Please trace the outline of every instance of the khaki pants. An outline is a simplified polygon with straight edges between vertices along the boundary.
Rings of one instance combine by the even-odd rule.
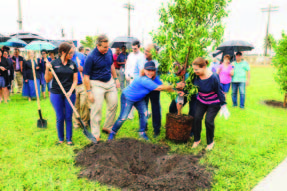
[[[79,113],[82,120],[85,125],[87,125],[90,118],[90,115],[88,102],[88,98],[83,84],[76,86],[76,98],[75,107],[78,113]],[[76,116],[74,112],[73,117],[74,127],[78,127],[80,126],[80,122],[76,119]]]
[[[91,127],[92,133],[95,137],[95,138],[99,139],[100,135],[100,126],[102,114],[102,106],[105,99],[107,107],[104,128],[109,129],[111,129],[114,123],[114,120],[116,115],[118,103],[118,99],[117,90],[113,78],[108,82],[103,82],[95,80],[91,80],[92,91],[95,101],[94,103],[91,103],[91,116],[90,114],[91,122]]]
[[[17,91],[18,93],[22,93],[23,81],[23,77],[22,73],[17,71],[16,74],[16,78],[17,88],[18,90]]]

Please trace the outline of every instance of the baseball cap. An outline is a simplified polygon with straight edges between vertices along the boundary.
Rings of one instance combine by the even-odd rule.
[[[145,70],[156,70],[155,63],[152,61],[150,61],[146,63],[144,67]]]

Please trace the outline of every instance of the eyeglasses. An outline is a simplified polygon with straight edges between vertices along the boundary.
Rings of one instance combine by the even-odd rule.
[[[70,52],[67,54],[71,55],[74,55],[74,52]]]

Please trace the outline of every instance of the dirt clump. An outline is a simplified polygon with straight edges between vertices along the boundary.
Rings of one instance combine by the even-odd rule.
[[[76,159],[76,164],[82,167],[79,177],[85,177],[99,182],[103,184],[110,185],[121,188],[125,190],[187,190],[210,189],[211,173],[206,171],[204,167],[198,164],[200,156],[186,155],[168,154],[169,150],[168,146],[157,145],[150,143],[142,142],[137,140],[124,138],[126,139],[115,140],[110,142],[105,142],[94,145],[89,145],[77,154]]]
[[[267,100],[263,102],[266,104],[266,105],[274,107],[287,109],[287,107],[283,107],[283,102],[272,100]]]

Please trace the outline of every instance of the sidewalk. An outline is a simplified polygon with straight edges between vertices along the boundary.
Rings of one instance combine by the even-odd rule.
[[[278,166],[259,183],[252,191],[286,191],[287,189],[287,158]]]

